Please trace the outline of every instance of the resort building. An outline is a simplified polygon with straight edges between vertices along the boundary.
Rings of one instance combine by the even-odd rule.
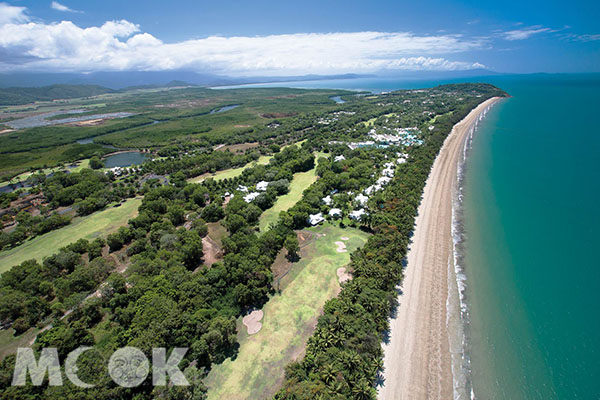
[[[368,196],[364,195],[361,193],[355,197],[355,199],[361,206],[365,206],[369,198]]]
[[[332,208],[329,212],[329,216],[333,217],[334,218],[340,218],[342,215],[342,210],[338,208]]]
[[[364,208],[361,208],[361,209],[353,211],[349,213],[349,218],[354,220],[359,221],[367,214]]]
[[[308,221],[311,226],[313,226],[317,225],[325,220],[321,213],[316,213],[318,214],[313,214],[309,215]]]
[[[250,203],[251,202],[255,199],[261,194],[257,192],[253,192],[244,196],[243,198],[246,203]]]
[[[270,183],[265,181],[261,181],[256,184],[256,190],[261,191],[266,191],[269,184]]]

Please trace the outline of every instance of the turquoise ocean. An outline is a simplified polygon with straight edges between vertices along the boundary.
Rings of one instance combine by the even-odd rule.
[[[470,370],[465,385],[476,399],[600,399],[600,75],[510,75],[452,80],[489,82],[507,91],[512,97],[494,106],[479,124],[472,139],[462,181],[463,200],[457,223],[463,239],[459,247],[464,285],[463,294],[468,310],[463,319],[466,337],[465,355],[470,362]],[[383,91],[407,88],[429,87],[446,82],[366,78],[357,79],[283,83],[259,86],[282,86]]]

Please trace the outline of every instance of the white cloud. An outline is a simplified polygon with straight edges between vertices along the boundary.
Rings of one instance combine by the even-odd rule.
[[[29,17],[25,14],[26,8],[22,7],[13,6],[3,2],[0,2],[0,25],[12,23],[21,23],[29,21]]]
[[[546,32],[556,32],[549,28],[543,27],[538,25],[536,26],[532,26],[527,28],[519,29],[503,32],[502,36],[507,40],[511,41],[520,40],[524,40],[529,38],[535,35]]]
[[[60,3],[56,1],[52,1],[51,6],[52,9],[63,12],[68,12],[81,13],[81,11],[76,10],[72,9],[67,6]]]
[[[570,35],[566,35],[566,38],[574,41],[585,42],[589,42],[600,41],[600,34],[568,34]]]
[[[139,26],[126,20],[105,22],[102,26],[82,28],[69,21],[49,24],[22,20],[21,23],[0,24],[0,53],[7,55],[0,60],[0,70],[88,71],[101,70],[164,70],[183,69],[237,75],[271,75],[355,73],[367,73],[382,69],[413,70],[460,70],[484,67],[480,63],[448,60],[447,56],[487,47],[486,38],[471,39],[452,34],[421,35],[405,32],[306,33],[249,37],[228,37],[216,36],[173,43],[165,43],[148,33],[141,32]]]

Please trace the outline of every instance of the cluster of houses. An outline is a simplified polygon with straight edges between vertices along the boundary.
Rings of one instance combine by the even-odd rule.
[[[407,161],[407,154],[398,152],[396,162],[392,161],[385,163],[381,175],[374,184],[368,187],[353,197],[354,210],[347,214],[349,218],[356,221],[361,221],[368,213],[365,208],[370,196],[374,193],[383,189],[393,178],[395,174],[395,164],[401,164]],[[319,224],[325,220],[323,213],[310,214],[308,220],[310,225],[314,226]],[[332,218],[336,219],[342,217],[342,209],[332,207],[327,214]],[[335,190],[322,199],[322,203],[328,206],[332,206],[333,202],[332,196],[337,192]],[[334,162],[342,161],[346,158],[342,155],[334,157]],[[350,191],[349,195],[354,195]]]
[[[259,192],[264,192],[266,191],[269,184],[270,183],[265,181],[261,181],[256,184],[256,190],[258,191],[253,192],[249,192],[249,190],[247,186],[239,185],[236,190],[246,194],[243,198],[246,203],[249,203],[256,199],[261,193]]]
[[[354,115],[357,113],[353,111],[338,111],[330,114],[331,115],[327,117],[319,118],[316,123],[323,125],[328,125],[332,123],[333,122],[338,121],[340,116],[345,115]]]

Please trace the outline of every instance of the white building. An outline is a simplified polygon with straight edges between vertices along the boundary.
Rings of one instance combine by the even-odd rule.
[[[364,193],[369,196],[378,191],[381,190],[381,186],[379,185],[371,185],[364,190]]]
[[[331,208],[329,212],[329,216],[333,217],[334,218],[338,218],[342,216],[342,210],[338,208]]]
[[[386,168],[382,170],[382,175],[386,177],[393,178],[395,173],[394,169],[389,167],[386,167]]]
[[[242,192],[246,193],[248,192],[248,188],[246,186],[240,185],[239,185],[236,190]]]
[[[334,159],[334,162],[337,162],[345,160],[345,157],[342,155],[338,155],[340,156],[336,156]]]
[[[326,196],[326,197],[322,199],[323,203],[327,205],[328,206],[330,206],[331,205],[333,200],[332,199],[330,195]]]
[[[123,171],[121,167],[112,167],[114,168],[110,168],[105,174],[109,173],[107,172],[112,172],[115,176],[119,176],[123,174]]]
[[[322,213],[319,213],[315,214],[309,215],[308,221],[310,225],[314,226],[324,221],[324,219],[322,215]]]
[[[266,191],[269,184],[270,183],[265,181],[261,181],[256,184],[256,189],[260,191]]]
[[[386,185],[392,180],[390,177],[386,176],[381,176],[377,181],[377,185],[382,186]]]
[[[353,219],[354,220],[359,221],[367,214],[364,208],[361,208],[361,209],[353,211],[349,213],[349,218]]]
[[[249,203],[256,199],[256,198],[261,194],[257,192],[253,192],[248,194],[243,197],[245,202]]]
[[[367,201],[368,201],[369,197],[362,194],[362,193],[355,197],[355,200],[362,206],[366,205]]]

